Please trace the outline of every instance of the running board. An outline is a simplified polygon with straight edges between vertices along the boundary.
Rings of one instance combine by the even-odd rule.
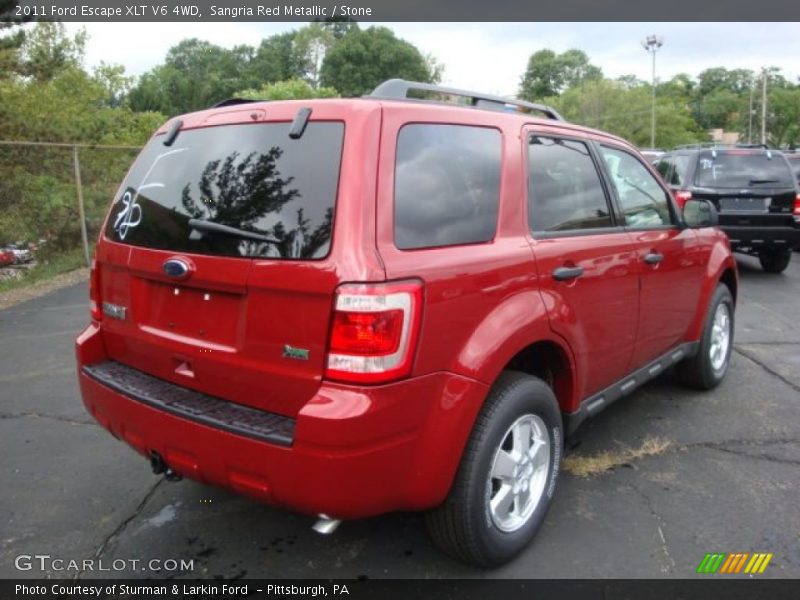
[[[579,409],[572,413],[564,413],[563,415],[566,436],[570,435],[587,419],[594,416],[620,398],[629,394],[642,385],[655,378],[666,370],[688,357],[693,356],[698,350],[700,342],[691,342],[677,346],[662,356],[623,378],[618,382],[591,396],[582,401]]]

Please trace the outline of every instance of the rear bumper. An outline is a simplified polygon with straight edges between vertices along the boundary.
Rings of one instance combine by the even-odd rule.
[[[339,518],[360,518],[395,510],[419,510],[435,506],[443,500],[451,485],[468,434],[488,390],[485,384],[450,373],[436,373],[378,387],[352,387],[323,382],[316,395],[298,412],[290,445],[271,443],[177,415],[116,391],[85,372],[83,367],[107,361],[100,329],[91,324],[76,341],[80,390],[86,408],[98,423],[143,455],[157,451],[174,471],[201,482],[225,487],[267,503],[310,514],[322,513]]]
[[[756,249],[763,247],[778,247],[793,248],[800,245],[800,227],[781,226],[777,227],[757,226],[752,227],[744,226],[734,226],[720,225],[720,229],[728,235],[733,249],[741,247],[750,247]]]

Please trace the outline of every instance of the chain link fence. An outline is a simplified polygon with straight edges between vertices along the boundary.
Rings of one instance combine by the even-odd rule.
[[[45,259],[69,252],[81,251],[88,264],[106,212],[116,190],[141,147],[136,146],[122,146],[0,140],[0,248],[11,245],[35,249],[36,257]]]

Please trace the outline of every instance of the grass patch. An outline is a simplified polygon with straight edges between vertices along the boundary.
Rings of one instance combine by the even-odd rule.
[[[84,254],[82,248],[76,249],[52,256],[45,261],[41,261],[35,266],[27,270],[26,275],[19,279],[8,280],[0,281],[0,293],[11,291],[27,287],[38,282],[42,282],[51,279],[56,276],[82,267],[86,267]]]
[[[662,454],[671,447],[671,441],[661,438],[655,437],[645,439],[640,447],[636,448],[623,447],[615,451],[605,451],[592,456],[577,454],[566,457],[563,464],[563,469],[572,475],[585,478],[601,474],[645,457]]]

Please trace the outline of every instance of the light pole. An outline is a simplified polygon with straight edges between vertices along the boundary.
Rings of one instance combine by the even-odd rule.
[[[768,73],[765,67],[762,70],[762,98],[761,131],[761,144],[765,146],[767,142],[766,129],[767,101],[767,77]]]
[[[755,81],[751,75],[750,82],[750,95],[749,100],[748,123],[748,144],[752,144],[752,131],[753,109],[753,101]]]
[[[656,53],[663,45],[663,38],[655,35],[649,35],[641,43],[643,48],[652,55],[652,103],[651,126],[651,148],[655,148],[656,98]]]

